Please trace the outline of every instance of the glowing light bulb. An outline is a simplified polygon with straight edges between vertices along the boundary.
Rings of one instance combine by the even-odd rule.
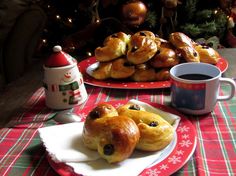
[[[56,15],[56,19],[60,19],[61,18],[60,15]]]
[[[68,22],[72,23],[72,19],[70,18],[68,18]]]

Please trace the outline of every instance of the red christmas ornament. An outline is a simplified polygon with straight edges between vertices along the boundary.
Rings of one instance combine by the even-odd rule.
[[[146,5],[141,1],[129,1],[123,5],[121,11],[122,18],[124,23],[128,25],[129,26],[133,27],[137,27],[142,24],[145,20],[146,19],[147,11],[148,11]]]
[[[46,60],[45,65],[47,67],[61,67],[71,65],[77,62],[73,57],[66,53],[62,51],[62,50],[61,46],[57,46],[59,45],[53,47],[53,54]]]

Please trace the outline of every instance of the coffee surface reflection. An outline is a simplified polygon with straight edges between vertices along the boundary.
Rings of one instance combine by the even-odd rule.
[[[200,74],[186,74],[178,76],[179,78],[189,80],[205,80],[213,78],[214,77],[208,76],[210,75]]]

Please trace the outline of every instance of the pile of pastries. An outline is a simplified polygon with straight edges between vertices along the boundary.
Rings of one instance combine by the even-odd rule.
[[[203,62],[212,64],[216,64],[220,58],[219,53],[209,46],[204,46],[197,43],[183,33],[179,32],[170,33],[168,41],[157,36],[152,31],[139,31],[132,35],[126,34],[122,32],[115,33],[105,38],[103,45],[96,48],[95,51],[95,56],[99,64],[97,68],[93,70],[91,76],[97,80],[114,79],[127,79],[138,82],[143,81],[158,81],[169,80],[169,70],[173,66],[183,62]]]
[[[162,149],[166,147],[171,142],[174,137],[174,128],[165,120],[160,116],[151,112],[145,110],[145,108],[141,106],[134,103],[128,102],[128,103],[117,108],[108,103],[102,103],[98,104],[95,108],[91,110],[86,118],[82,134],[83,142],[87,148],[94,150],[97,150],[101,157],[108,161],[110,163],[116,163],[124,160],[128,158],[133,152],[136,149],[143,151],[157,151]]]

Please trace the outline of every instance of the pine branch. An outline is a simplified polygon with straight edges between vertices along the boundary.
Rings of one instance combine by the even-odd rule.
[[[187,20],[188,21],[194,18],[194,15],[197,10],[196,7],[199,0],[186,0],[185,6],[184,9],[185,13],[186,11],[185,15],[187,16],[185,16]]]
[[[179,28],[186,34],[193,38],[195,38],[199,36],[202,32],[200,28],[195,24],[192,24],[188,23],[184,25]]]
[[[207,9],[203,10],[196,12],[195,18],[197,23],[201,23],[205,21],[209,21],[212,20],[213,16],[213,10],[210,10]]]
[[[157,13],[154,11],[149,11],[146,18],[146,21],[152,29],[154,27],[157,25],[157,20],[158,22],[157,17]]]

